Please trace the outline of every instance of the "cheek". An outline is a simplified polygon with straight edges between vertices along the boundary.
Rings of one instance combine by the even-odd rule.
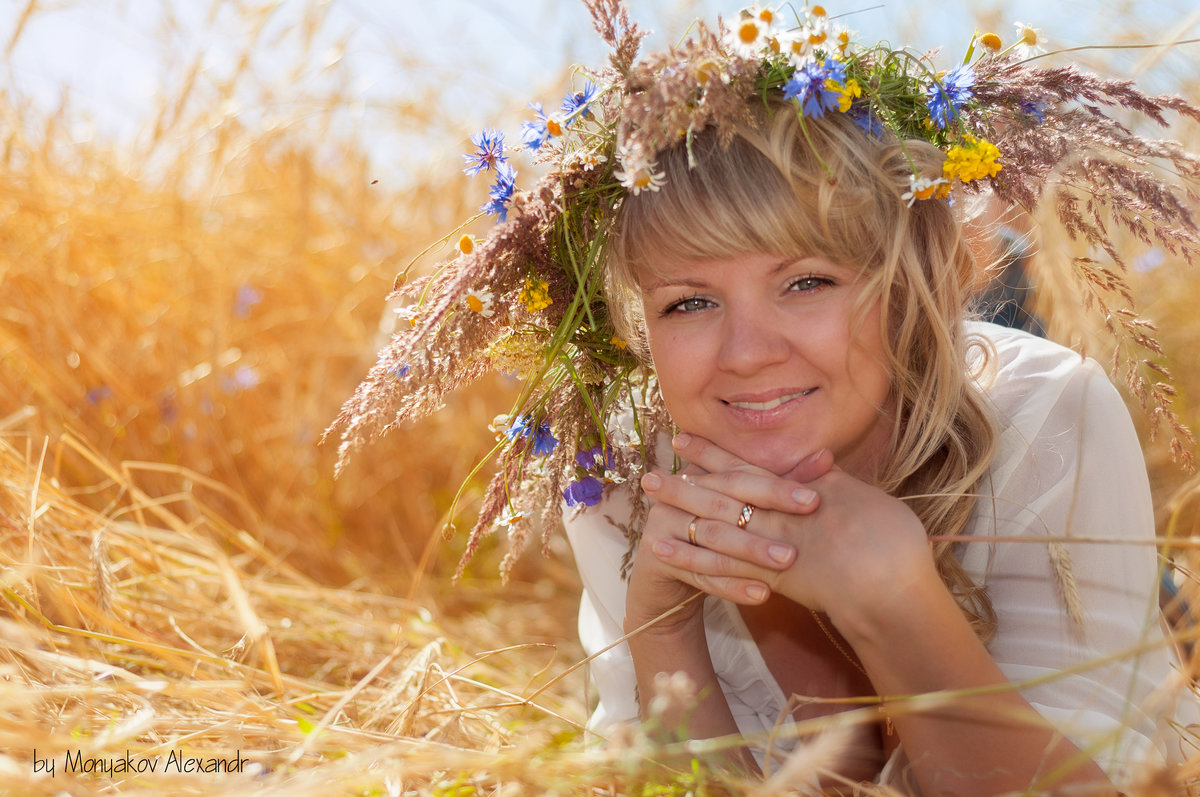
[[[864,397],[878,404],[883,404],[892,391],[892,376],[884,342],[877,333],[878,327],[864,327],[851,343],[849,376]],[[878,324],[878,318],[867,319],[866,324]]]
[[[665,398],[669,394],[678,394],[687,390],[690,374],[694,373],[698,364],[695,347],[689,346],[685,338],[677,335],[663,334],[661,329],[658,334],[649,329],[647,335],[648,349],[653,367]]]

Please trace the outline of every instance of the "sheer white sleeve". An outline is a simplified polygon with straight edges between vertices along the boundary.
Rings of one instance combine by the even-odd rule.
[[[566,509],[565,526],[583,586],[579,615],[579,634],[584,651],[593,658],[589,665],[591,677],[597,689],[599,702],[588,723],[588,728],[602,735],[616,723],[637,720],[636,678],[628,646],[625,642],[605,650],[623,636],[626,585],[621,576],[621,562],[629,546],[625,534],[614,523],[628,524],[632,509],[632,498],[628,487],[620,487],[607,491],[601,504],[581,510]]]
[[[963,564],[976,582],[985,584],[998,618],[998,631],[988,648],[1001,669],[1040,713],[1119,781],[1129,774],[1121,768],[1172,756],[1167,737],[1171,696],[1179,693],[1172,652],[1161,631],[1157,599],[1159,567],[1149,486],[1141,448],[1123,400],[1096,363],[1038,338],[997,328],[971,325],[995,342],[999,370],[987,392],[1000,419],[999,451],[968,533],[997,539],[967,545]]]

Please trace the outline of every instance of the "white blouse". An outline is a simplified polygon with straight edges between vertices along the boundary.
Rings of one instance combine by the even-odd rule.
[[[1190,723],[1199,715],[1194,695],[1183,687],[1172,647],[1163,634],[1158,609],[1159,564],[1149,486],[1140,445],[1122,398],[1096,363],[1052,342],[1015,330],[972,321],[966,330],[989,341],[996,354],[990,369],[979,378],[999,422],[998,452],[982,487],[991,493],[980,500],[964,533],[978,539],[958,547],[963,567],[976,583],[985,585],[998,619],[998,631],[987,646],[998,666],[1034,707],[1121,785],[1143,764],[1187,758],[1167,719]],[[619,568],[628,542],[611,520],[627,524],[630,510],[629,490],[613,490],[599,506],[568,514],[566,526],[583,584],[578,631],[589,655],[606,648],[622,637],[626,587]],[[787,698],[773,677],[734,604],[709,596],[705,604],[705,624],[711,657],[734,718],[742,734],[761,736],[788,719]],[[623,642],[598,655],[589,665],[600,698],[588,727],[601,734],[616,723],[638,719],[633,661]],[[1082,540],[1063,544],[1074,578],[1074,595],[1069,602],[1056,582],[1048,544],[988,538],[1047,537]],[[904,758],[899,750],[882,772],[879,780],[916,792],[903,778]],[[1069,618],[1068,602],[1077,608],[1081,623]]]

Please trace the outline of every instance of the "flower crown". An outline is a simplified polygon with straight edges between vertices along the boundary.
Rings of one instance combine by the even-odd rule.
[[[518,376],[523,384],[512,411],[493,423],[497,443],[487,459],[496,465],[459,571],[484,537],[496,528],[507,529],[511,548],[501,569],[506,573],[536,529],[546,542],[561,522],[561,505],[595,506],[608,486],[631,480],[635,497],[634,521],[626,531],[633,545],[646,507],[634,474],[654,465],[654,439],[671,425],[650,373],[615,332],[603,294],[605,246],[623,197],[662,188],[664,177],[654,165],[657,153],[712,127],[727,141],[758,97],[792,103],[801,121],[845,113],[868,135],[924,140],[946,152],[941,174],[913,173],[898,202],[947,201],[952,189],[988,193],[1001,203],[1030,209],[1047,198],[1066,231],[1111,262],[1080,256],[1074,266],[1115,334],[1128,382],[1154,416],[1173,423],[1178,456],[1189,456],[1180,440],[1191,440],[1170,409],[1170,387],[1144,379],[1136,349],[1155,345],[1127,304],[1122,260],[1109,227],[1188,259],[1200,251],[1200,235],[1184,201],[1195,195],[1159,178],[1151,169],[1160,160],[1184,181],[1200,178],[1200,161],[1174,143],[1138,136],[1106,112],[1116,108],[1165,125],[1164,112],[1174,111],[1200,121],[1200,110],[1175,96],[1145,96],[1128,82],[1109,81],[1066,67],[1044,69],[1019,60],[1038,39],[1034,29],[1024,28],[1016,46],[1005,49],[994,33],[973,36],[962,63],[944,73],[927,57],[887,46],[860,47],[846,27],[815,4],[794,12],[756,5],[716,32],[699,22],[690,38],[662,53],[636,60],[641,35],[619,0],[584,0],[611,54],[609,67],[582,72],[581,86],[564,97],[555,113],[534,102],[515,147],[498,130],[486,129],[474,136],[464,172],[494,177],[482,212],[499,221],[481,242],[462,234],[454,257],[427,276],[408,282],[408,269],[397,278],[400,327],[327,433],[340,435],[339,471],[354,450],[395,425],[439,410],[447,394],[493,370]],[[523,152],[543,169],[533,187],[521,189],[509,152]]]

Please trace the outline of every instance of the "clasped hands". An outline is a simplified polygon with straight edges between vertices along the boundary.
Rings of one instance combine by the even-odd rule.
[[[843,604],[894,598],[895,574],[934,573],[920,519],[901,501],[836,467],[831,452],[821,450],[801,462],[783,477],[749,464],[701,437],[683,434],[674,441],[676,453],[689,464],[678,474],[649,473],[642,478],[643,490],[656,501],[649,513],[631,575],[627,604],[627,625],[650,621],[699,591],[746,605],[761,604],[774,592],[817,611],[833,613]],[[665,622],[668,628],[699,619],[701,603],[697,601]],[[743,530],[737,523],[746,504],[755,508]]]

